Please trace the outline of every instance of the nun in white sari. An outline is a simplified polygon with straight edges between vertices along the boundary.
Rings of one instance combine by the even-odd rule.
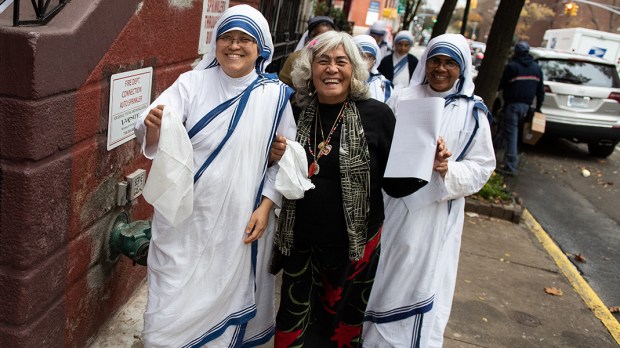
[[[140,119],[136,127],[137,138],[142,142],[144,155],[150,158],[156,155],[163,107],[172,113],[187,131],[193,152],[194,181],[193,186],[193,213],[186,219],[174,225],[155,209],[148,259],[148,298],[143,335],[146,347],[210,347],[255,346],[268,341],[274,332],[274,280],[267,270],[273,236],[260,236],[265,232],[273,205],[280,205],[281,196],[273,189],[278,166],[268,166],[269,148],[276,133],[294,139],[296,129],[289,102],[291,90],[274,77],[265,74],[264,69],[270,63],[274,49],[267,22],[260,12],[245,4],[227,9],[217,22],[211,42],[211,50],[194,70],[184,73],[158,97]]]
[[[475,96],[471,75],[472,67],[468,44],[463,36],[455,34],[444,34],[431,40],[414,73],[409,87],[397,91],[388,103],[394,110],[397,118],[405,115],[415,117],[415,111],[399,109],[400,101],[430,97],[444,97],[445,101],[440,129],[444,150],[452,153],[436,159],[431,181],[419,191],[403,198],[385,197],[385,219],[381,244],[383,248],[374,285],[367,309],[364,328],[364,347],[442,347],[443,335],[450,314],[455,285],[464,216],[465,197],[480,190],[494,170],[495,160],[486,108],[479,97]]]
[[[368,85],[371,98],[372,98],[385,103],[390,98],[392,91],[392,83],[384,77],[377,69],[382,59],[381,52],[375,40],[372,36],[363,34],[365,35],[356,35],[352,40],[358,45],[363,57],[369,65],[369,72]]]

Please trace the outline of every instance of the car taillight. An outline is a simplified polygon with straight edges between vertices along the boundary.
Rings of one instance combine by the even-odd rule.
[[[548,85],[544,85],[544,89],[545,93],[551,93],[551,89]]]
[[[620,103],[620,93],[618,92],[611,92],[608,97],[608,99],[610,99],[615,100],[615,101]]]

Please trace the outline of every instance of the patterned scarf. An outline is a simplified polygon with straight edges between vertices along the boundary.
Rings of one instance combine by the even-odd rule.
[[[353,261],[359,260],[363,255],[366,242],[370,201],[370,156],[360,116],[354,101],[347,100],[343,109],[344,116],[341,131],[339,158],[343,203],[349,243],[349,259]],[[283,199],[282,208],[278,221],[275,238],[275,242],[283,255],[289,255],[293,242],[296,204],[294,200]],[[318,100],[316,96],[303,111],[299,118],[297,136],[296,141],[305,147],[315,117],[317,113]]]

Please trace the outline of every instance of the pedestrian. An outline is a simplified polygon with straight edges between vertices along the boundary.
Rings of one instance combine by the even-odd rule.
[[[503,110],[503,118],[500,124],[500,142],[499,147],[504,149],[504,163],[498,170],[501,174],[510,175],[517,175],[519,160],[518,154],[519,130],[536,98],[535,111],[540,113],[545,95],[542,70],[529,53],[529,43],[520,40],[514,47],[513,57],[505,67],[498,89],[502,91],[504,105]]]
[[[381,55],[382,57],[386,57],[388,55],[392,52],[392,48],[390,43],[388,40],[388,34],[390,34],[388,27],[386,22],[382,20],[379,20],[374,22],[368,30],[368,34],[374,38],[376,42],[380,49]]]
[[[177,80],[157,98],[141,116],[136,126],[136,133],[146,157],[151,158],[156,155],[163,110],[186,128],[191,145],[194,165],[193,210],[188,218],[177,225],[172,224],[156,209],[152,220],[152,235],[148,256],[148,296],[143,337],[146,347],[181,347],[256,345],[268,341],[274,332],[273,278],[268,276],[268,265],[261,264],[263,254],[270,253],[271,242],[261,237],[265,230],[272,207],[279,204],[282,197],[273,189],[277,165],[268,168],[269,149],[276,132],[293,137],[296,129],[288,100],[292,90],[278,80],[265,74],[265,68],[271,61],[274,49],[267,21],[260,12],[246,4],[228,8],[216,23],[211,42],[212,49],[194,70],[181,74]],[[258,298],[261,292],[266,295],[267,306]]]
[[[367,309],[364,327],[364,347],[442,347],[443,335],[450,313],[455,285],[464,215],[465,197],[479,191],[493,172],[495,160],[486,108],[479,97],[474,95],[471,58],[466,38],[457,34],[443,34],[430,41],[413,76],[410,86],[395,93],[388,103],[395,111],[396,117],[416,117],[416,110],[399,108],[403,101],[439,96],[445,100],[439,132],[441,139],[430,182],[415,193],[402,198],[385,197],[385,218],[381,243],[383,250]]]
[[[399,32],[394,39],[394,43],[395,51],[391,54],[383,58],[378,68],[378,71],[391,81],[395,89],[398,88],[407,87],[419,60],[409,52],[413,44],[413,35],[408,31],[404,30]]]
[[[384,214],[382,188],[389,194],[401,196],[412,192],[412,181],[389,183],[383,176],[389,152],[395,121],[393,114],[387,105],[369,97],[367,83],[368,71],[358,49],[349,34],[330,31],[317,37],[304,48],[293,72],[293,79],[299,104],[304,107],[299,119],[296,140],[304,147],[309,165],[308,175],[315,187],[298,200],[284,200],[278,221],[273,273],[283,266],[281,299],[276,322],[275,347],[303,346],[316,347],[321,345],[343,347],[359,346],[364,313],[379,256],[381,228]]]
[[[297,50],[287,57],[278,75],[280,80],[289,86],[293,87],[291,75],[295,62],[299,57],[301,52],[300,51],[302,47],[317,36],[327,31],[336,30],[336,27],[332,18],[325,16],[316,16],[309,19],[308,22],[307,35],[301,39],[300,38],[301,48],[299,44]]]
[[[368,65],[369,77],[367,81],[371,98],[375,99],[382,102],[386,102],[390,97],[392,90],[392,86],[391,82],[378,72],[377,68],[381,59],[381,53],[375,39],[368,35],[356,35],[353,39],[358,46],[364,59]]]

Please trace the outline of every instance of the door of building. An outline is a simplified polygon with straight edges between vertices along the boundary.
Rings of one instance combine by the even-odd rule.
[[[304,21],[305,17],[302,12],[304,8],[305,0],[261,0],[260,5],[260,11],[266,18],[269,24],[275,48],[275,50],[272,62],[267,68],[267,72],[279,72],[287,56],[293,52],[302,33]]]

